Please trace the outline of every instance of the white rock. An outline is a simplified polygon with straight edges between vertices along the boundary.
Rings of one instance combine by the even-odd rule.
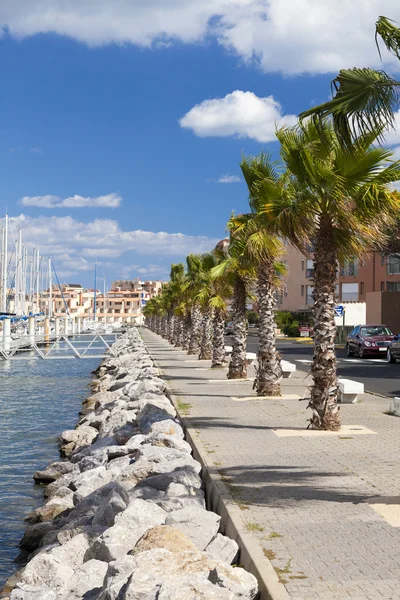
[[[64,443],[68,443],[72,442],[79,446],[85,446],[89,445],[98,437],[98,432],[94,427],[83,425],[74,430],[67,430],[61,433],[61,438]]]
[[[40,588],[46,586],[51,589],[56,590],[60,588],[68,582],[74,574],[74,570],[70,566],[63,564],[61,560],[49,554],[43,553],[39,553],[29,561],[22,574],[21,583]],[[22,587],[19,583],[17,587]]]
[[[59,560],[64,565],[68,565],[74,570],[83,564],[84,556],[89,546],[89,542],[86,535],[82,534],[79,534],[61,546],[52,549],[49,554]]]
[[[147,530],[157,525],[164,524],[166,519],[166,512],[156,505],[139,499],[134,499],[125,511],[117,515],[114,526],[108,529],[97,539],[93,543],[86,553],[85,560],[95,559],[109,562],[120,558],[134,548],[137,542]]]
[[[214,585],[209,581],[204,579],[202,576],[190,575],[191,576],[173,577],[162,583],[158,590],[157,600],[236,600],[238,596],[226,589]]]
[[[170,525],[185,534],[196,546],[200,550],[204,550],[207,546],[216,536],[219,528],[221,517],[217,514],[197,506],[187,506],[187,507],[168,514],[165,524]]]
[[[216,537],[208,544],[205,550],[211,554],[216,558],[227,564],[231,564],[237,556],[239,551],[239,547],[237,543],[232,539],[219,533],[218,533]]]
[[[89,593],[93,590],[93,594],[101,588],[108,568],[108,564],[97,560],[90,560],[77,569],[68,585],[60,592],[60,600],[81,600],[84,598],[90,597],[95,598]]]
[[[57,595],[55,591],[50,589],[46,586],[39,588],[22,584],[20,588],[19,586],[12,591],[10,595],[10,600],[58,600]]]

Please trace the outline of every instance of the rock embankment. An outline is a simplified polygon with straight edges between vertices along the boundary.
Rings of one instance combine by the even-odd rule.
[[[253,576],[241,568],[231,566],[238,554],[237,543],[219,533],[220,516],[206,510],[199,463],[194,460],[173,406],[166,394],[165,385],[146,350],[137,330],[133,329],[119,339],[114,346],[118,356],[105,360],[98,370],[94,393],[85,403],[85,411],[75,430],[62,432],[61,453],[67,460],[54,463],[34,476],[36,482],[45,484],[46,504],[28,515],[29,526],[21,543],[21,550],[29,554],[29,562],[12,580],[11,600],[214,600],[254,599],[257,594],[257,582]]]

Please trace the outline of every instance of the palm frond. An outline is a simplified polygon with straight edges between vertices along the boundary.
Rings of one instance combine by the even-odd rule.
[[[335,94],[332,100],[303,112],[299,116],[301,122],[308,118],[313,119],[317,127],[320,122],[331,116],[334,128],[340,140],[347,148],[351,148],[354,141],[359,135],[378,132],[377,139],[384,139],[384,131],[389,128],[393,128],[395,123],[395,113],[399,106],[400,92],[400,83],[391,77],[383,71],[376,71],[369,68],[355,68],[346,70],[341,70],[332,83],[332,88]]]
[[[380,16],[376,23],[375,28],[375,39],[379,54],[382,59],[381,52],[379,46],[378,40],[378,36],[380,36],[382,40],[388,51],[395,55],[400,60],[400,29],[394,25],[394,21],[384,16]]]

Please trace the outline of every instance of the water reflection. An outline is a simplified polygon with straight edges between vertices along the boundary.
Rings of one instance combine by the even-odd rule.
[[[32,476],[34,472],[59,458],[57,439],[61,431],[75,426],[81,404],[89,392],[88,387],[91,381],[91,371],[98,366],[100,359],[70,360],[53,360],[45,361],[32,359],[20,361],[0,361],[0,523],[1,530],[0,559],[0,590],[8,577],[18,568],[14,561],[18,553],[18,544],[24,532],[24,516],[29,512],[43,503],[43,495],[41,487],[33,485]]]

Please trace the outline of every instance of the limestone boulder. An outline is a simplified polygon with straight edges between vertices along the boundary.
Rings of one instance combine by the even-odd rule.
[[[143,444],[149,444],[153,446],[163,446],[176,449],[191,454],[192,452],[191,446],[183,439],[171,435],[160,433],[152,433],[146,436],[143,436]]]
[[[257,593],[257,583],[255,578],[241,569],[227,566],[206,553],[198,551],[171,552],[163,548],[156,548],[151,550],[138,553],[131,557],[124,557],[122,566],[119,561],[111,564],[106,576],[102,592],[99,596],[99,600],[137,600],[158,599],[163,585],[166,593],[172,594],[173,589],[177,590],[177,584],[181,582],[183,589],[190,590],[190,583],[202,589],[201,582],[209,582],[202,587],[211,593],[216,593],[215,598],[230,599],[254,600]],[[196,596],[184,595],[177,596],[173,599],[194,600]],[[216,595],[221,589],[225,590],[225,594],[221,596]]]
[[[79,534],[64,544],[50,550],[49,554],[59,560],[61,564],[68,566],[75,570],[83,563],[85,553],[89,547],[89,540],[85,534]]]
[[[81,473],[70,483],[70,487],[74,492],[74,503],[75,505],[93,492],[111,481],[112,477],[112,473],[107,470],[104,466],[100,466],[91,470]]]
[[[237,557],[239,552],[239,547],[237,543],[232,539],[219,533],[218,533],[214,539],[206,546],[205,551],[207,552],[224,563],[231,565]]]
[[[189,487],[198,488],[202,488],[202,482],[196,470],[192,466],[187,466],[173,471],[152,476],[147,477],[146,479],[138,483],[138,487],[151,487],[158,490],[165,491],[171,483],[179,483]]]
[[[34,472],[33,478],[36,483],[48,484],[58,479],[65,474],[73,472],[77,470],[77,467],[68,461],[56,462],[49,465],[46,469]]]
[[[28,552],[32,552],[38,548],[43,537],[47,534],[54,529],[52,522],[43,522],[27,527],[27,528],[19,545],[21,549]]]
[[[169,513],[166,520],[166,524],[170,525],[185,534],[195,545],[200,550],[204,550],[208,545],[216,536],[219,529],[221,517],[215,513],[194,505],[195,506],[188,506],[179,510]]]
[[[40,588],[47,587],[51,590],[57,591],[61,588],[72,578],[74,571],[69,565],[65,564],[54,556],[44,553],[39,553],[29,561],[22,574],[21,581],[17,587],[24,590],[24,585]]]
[[[98,526],[111,527],[114,525],[116,516],[127,508],[129,499],[124,491],[123,493],[117,488],[113,488],[99,507],[94,516],[92,523],[93,526]]]
[[[79,600],[86,599],[88,600],[97,598],[97,594],[101,590],[108,567],[107,563],[95,560],[90,560],[79,567],[75,572],[70,582],[61,589],[59,600]]]
[[[32,524],[40,523],[53,520],[58,516],[73,508],[74,506],[72,498],[72,491],[71,494],[59,500],[55,498],[44,505],[27,514],[24,520]]]
[[[94,427],[83,425],[74,430],[67,430],[61,433],[61,440],[63,444],[73,443],[77,446],[81,447],[90,445],[98,437],[98,431]]]
[[[99,538],[95,540],[88,550],[85,555],[85,561],[92,559],[101,560],[105,562],[109,562],[120,558],[134,548],[137,542],[147,530],[157,525],[164,524],[166,519],[166,512],[156,505],[139,499],[133,500],[125,511],[116,516],[114,525],[106,530]]]
[[[134,548],[131,552],[132,555],[145,551],[151,550],[155,548],[163,548],[168,550],[171,552],[196,551],[197,549],[194,544],[190,541],[188,537],[178,530],[166,525],[161,525],[149,529],[139,540]]]
[[[11,592],[10,596],[10,600],[58,600],[56,591],[51,589],[46,586],[39,588],[35,586],[30,586],[26,584],[20,584]]]
[[[170,578],[159,586],[157,592],[156,600],[237,600],[238,596],[226,589],[213,585],[210,581],[206,580],[200,575],[190,575]],[[129,598],[128,594],[130,593],[128,587],[125,598]]]

